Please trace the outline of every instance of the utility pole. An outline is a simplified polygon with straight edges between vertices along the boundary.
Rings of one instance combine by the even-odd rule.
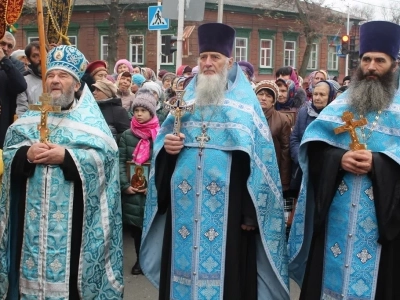
[[[157,42],[156,46],[157,56],[157,68],[156,73],[157,75],[160,69],[161,63],[161,54],[162,56],[161,49],[161,30],[157,30],[157,38],[156,36]],[[159,0],[158,2],[158,6],[161,6],[161,1]]]
[[[346,33],[349,37],[350,31],[350,4],[351,3],[347,2],[347,29]],[[346,55],[346,59],[345,72],[345,76],[348,76],[349,62],[349,55]]]
[[[177,41],[176,62],[176,67],[179,68],[182,64],[182,52],[183,32],[184,26],[185,6],[185,0],[179,0],[178,15]]]
[[[219,0],[218,5],[218,20],[217,22],[219,23],[223,23],[223,9],[224,5],[223,0]]]

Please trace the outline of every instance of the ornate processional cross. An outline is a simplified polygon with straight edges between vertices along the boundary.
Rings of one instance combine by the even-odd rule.
[[[52,101],[50,94],[44,93],[39,97],[39,99],[41,103],[40,105],[36,105],[30,104],[29,107],[30,110],[39,111],[41,112],[40,122],[37,127],[40,133],[40,143],[44,143],[48,141],[48,138],[49,130],[47,126],[47,122],[48,112],[61,112],[61,107],[59,106],[53,106],[49,103]]]
[[[366,145],[359,142],[359,140],[356,132],[356,128],[359,127],[366,125],[368,123],[365,117],[360,119],[361,120],[353,121],[354,116],[353,113],[349,112],[350,111],[345,111],[342,116],[342,120],[346,123],[345,124],[341,126],[334,129],[335,134],[339,134],[348,131],[350,135],[352,141],[349,145],[350,149],[354,151],[357,150],[364,150],[366,149]]]
[[[181,119],[183,115],[187,112],[193,113],[194,109],[194,104],[188,105],[184,102],[183,97],[185,90],[176,90],[176,99],[174,98],[164,102],[164,107],[170,111],[175,117],[173,132],[173,135],[179,136],[181,124]],[[171,104],[171,100],[176,100],[172,103]]]

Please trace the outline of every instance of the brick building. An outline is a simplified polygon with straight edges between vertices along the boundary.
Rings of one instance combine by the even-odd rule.
[[[254,8],[260,2],[256,0],[224,0],[223,22],[235,28],[237,35],[233,54],[236,61],[245,60],[251,62],[255,67],[256,80],[271,79],[276,70],[280,67],[290,65],[296,67],[300,67],[306,43],[300,27],[296,21],[296,12],[273,9],[272,12],[278,13],[279,17],[267,16],[266,9]],[[120,0],[120,5],[125,8],[120,16],[119,29],[120,37],[118,41],[118,59],[126,58],[134,64],[150,67],[155,70],[157,65],[156,44],[156,31],[149,31],[147,23],[147,7],[153,5],[157,5],[156,1],[137,0],[133,4],[131,0]],[[79,48],[86,56],[89,61],[100,59],[107,59],[108,31],[108,24],[109,10],[104,3],[108,0],[76,0],[68,33],[69,38],[71,43]],[[314,42],[307,73],[320,69],[328,70],[330,76],[338,76],[341,80],[345,73],[345,59],[338,56],[337,51],[340,41],[340,37],[346,30],[344,25],[334,26],[318,40]],[[194,67],[197,63],[198,52],[197,37],[197,28],[199,24],[217,21],[218,7],[215,0],[206,0],[204,19],[201,23],[186,21],[184,26],[195,25],[195,28],[189,39],[189,56],[183,58],[183,63]],[[36,15],[25,10],[15,27],[19,28],[15,35],[17,42],[16,49],[23,49],[29,42],[38,38]],[[172,71],[176,69],[174,54],[167,56],[162,56],[161,68]],[[177,21],[171,20],[170,29],[161,31],[162,36],[167,35],[177,35]],[[264,8],[269,0],[264,0]]]

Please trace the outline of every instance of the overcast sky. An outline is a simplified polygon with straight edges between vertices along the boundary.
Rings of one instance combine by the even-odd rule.
[[[374,20],[383,20],[382,8],[390,8],[396,5],[395,9],[398,9],[400,15],[400,0],[393,0],[389,1],[379,0],[325,0],[324,4],[328,5],[334,9],[342,11],[347,13],[347,5],[350,4],[350,6],[368,6],[373,8],[375,12],[374,13]]]

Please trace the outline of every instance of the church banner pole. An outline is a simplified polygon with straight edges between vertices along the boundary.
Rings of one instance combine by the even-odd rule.
[[[44,94],[46,90],[45,85],[46,61],[46,56],[47,56],[45,35],[43,5],[42,0],[37,0],[37,14],[38,22],[39,42],[41,51],[40,52],[41,62],[42,84]]]

